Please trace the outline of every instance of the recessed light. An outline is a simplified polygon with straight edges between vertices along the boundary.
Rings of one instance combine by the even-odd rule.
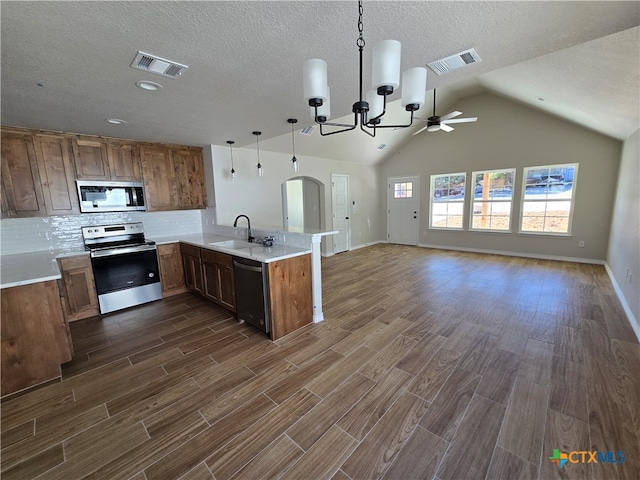
[[[155,82],[149,81],[139,81],[135,84],[140,88],[149,91],[155,91],[159,90],[163,88],[162,85],[159,84]]]
[[[110,119],[106,119],[106,122],[117,125],[125,124],[127,122],[125,121],[120,119],[112,118],[108,118]]]

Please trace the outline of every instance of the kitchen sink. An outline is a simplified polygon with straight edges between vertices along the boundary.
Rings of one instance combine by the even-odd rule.
[[[227,240],[225,241],[213,242],[209,245],[216,246],[222,248],[233,249],[237,249],[250,248],[258,245],[250,243],[244,241],[236,240]]]

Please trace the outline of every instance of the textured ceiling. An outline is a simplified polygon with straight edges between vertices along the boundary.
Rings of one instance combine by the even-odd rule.
[[[310,57],[324,58],[329,66],[333,119],[348,115],[357,96],[357,1],[343,2],[325,1],[183,2],[1,2],[1,124],[195,145],[221,144],[232,138],[238,146],[253,144],[252,130],[262,130],[261,148],[289,152],[290,144],[288,117],[299,117],[298,128],[311,124],[309,110],[302,99],[302,63]],[[502,2],[364,1],[365,83],[369,81],[371,45],[390,37],[402,42],[402,69],[421,65],[474,46],[483,62],[439,77],[429,70],[427,90],[438,89],[438,113],[448,113],[459,98],[488,89],[623,140],[639,127],[638,96],[640,2]],[[421,125],[412,129],[383,131],[374,140],[357,131],[331,137],[299,136],[296,153],[367,163],[380,163],[408,140]],[[129,68],[138,49],[190,66],[180,79],[170,79]],[[146,92],[134,86],[137,80],[151,80],[164,85],[159,92]],[[395,101],[388,116],[400,122],[406,117]],[[104,119],[116,117],[128,121],[122,126],[108,125]],[[430,101],[417,115],[424,118],[430,115]],[[375,149],[381,142],[390,145],[383,151]]]

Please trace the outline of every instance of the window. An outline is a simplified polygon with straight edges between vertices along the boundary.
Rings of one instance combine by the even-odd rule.
[[[558,165],[524,168],[522,210],[520,228],[520,233],[537,233],[553,235],[569,235],[571,231],[571,221],[574,203],[575,182],[577,177],[578,164]]]
[[[439,229],[457,229],[461,230],[463,227],[463,217],[466,177],[466,173],[457,173],[453,174],[431,175],[431,205],[430,228]]]
[[[412,198],[413,194],[413,182],[408,182],[404,183],[394,183],[394,198]]]
[[[472,206],[473,204],[470,226],[470,230],[481,231],[509,232],[511,228],[510,221],[511,217],[513,194],[513,186],[515,178],[515,169],[504,169],[491,171],[473,172],[472,176],[474,192]]]

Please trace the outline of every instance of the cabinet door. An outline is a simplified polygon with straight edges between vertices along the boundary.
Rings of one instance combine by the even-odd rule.
[[[219,297],[220,304],[233,312],[236,312],[235,290],[234,279],[234,275],[232,263],[232,255],[217,253],[218,261],[218,265]]]
[[[216,264],[202,258],[203,287],[203,295],[207,298],[217,303],[221,302],[219,294],[220,290],[219,285],[219,280],[218,267]]]
[[[75,172],[70,158],[68,137],[53,135],[34,135],[36,156],[46,209],[48,215],[66,215],[79,213],[79,204],[75,186]]]
[[[64,304],[66,317],[68,321],[73,321],[95,316],[99,314],[99,306],[90,257],[86,255],[81,256],[60,258],[59,261],[64,287]]]
[[[116,181],[142,181],[142,175],[141,171],[139,150],[137,144],[131,143],[109,141],[107,147],[107,154],[111,180]]]
[[[14,134],[2,132],[1,156],[2,188],[2,217],[19,217],[42,216],[46,215],[46,211],[40,179],[38,172],[36,156],[31,134]]]
[[[170,149],[167,147],[144,145],[140,147],[142,168],[144,182],[147,207],[148,211],[174,210],[178,208],[175,173]]]
[[[110,179],[110,174],[107,153],[107,145],[105,140],[98,139],[90,137],[74,136],[70,138],[72,145],[77,179],[96,180],[100,180],[104,181]]]
[[[184,270],[179,243],[172,243],[170,244],[157,245],[157,249],[161,279],[163,291],[163,296],[168,296],[186,291],[185,286]]]
[[[72,357],[68,334],[68,326],[64,320],[56,281],[47,281],[33,284],[1,289],[1,360],[1,395],[5,395],[61,376],[60,364],[70,361]]]
[[[204,179],[204,171],[202,153],[201,149],[188,148],[172,150],[177,189],[178,207],[182,209],[201,209],[206,208],[206,191]]]

